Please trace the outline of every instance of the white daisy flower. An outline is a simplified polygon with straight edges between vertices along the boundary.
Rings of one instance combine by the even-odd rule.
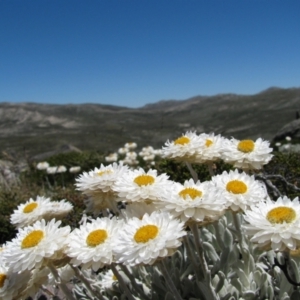
[[[13,272],[10,268],[6,267],[0,265],[0,299],[10,300],[15,299],[16,299],[27,286],[28,279],[29,279],[31,275],[30,271],[27,270],[23,272]]]
[[[50,198],[46,198],[42,196],[37,196],[36,201],[31,198],[25,203],[24,204],[20,204],[16,210],[14,210],[14,211],[10,218],[11,223],[17,227],[18,228],[30,225],[37,221],[38,220],[42,219],[45,213],[49,207],[50,205]]]
[[[131,150],[135,149],[137,146],[138,145],[134,142],[128,142],[130,143],[125,143],[124,147]]]
[[[248,224],[243,225],[247,235],[252,236],[250,240],[262,247],[269,247],[276,251],[283,251],[287,248],[293,250],[300,246],[300,205],[298,197],[291,201],[290,199],[285,196],[278,198],[276,202],[274,202],[269,199],[260,202],[250,210],[246,210],[244,218]]]
[[[123,147],[122,147],[118,149],[118,153],[122,155],[127,153],[129,150],[129,148]]]
[[[113,186],[118,178],[128,171],[128,167],[122,164],[114,163],[107,166],[101,164],[100,168],[96,168],[89,172],[85,172],[79,176],[76,180],[76,184],[77,189],[81,191],[90,197],[85,203],[87,207],[87,211],[90,211],[96,214],[97,213],[104,209],[109,208],[113,210],[115,209],[116,201],[116,195],[113,189]]]
[[[61,165],[57,167],[56,173],[65,173],[67,170],[67,168],[63,165]]]
[[[36,167],[38,170],[45,170],[49,167],[49,163],[45,161],[43,162],[39,162]]]
[[[105,218],[98,218],[90,223],[84,224],[74,230],[69,236],[67,241],[68,245],[66,252],[69,257],[72,257],[71,263],[76,266],[82,266],[84,270],[91,267],[95,271],[104,266],[112,263],[113,259],[113,242],[118,232],[123,221],[119,222],[114,218],[113,219]]]
[[[53,167],[48,167],[46,170],[47,174],[56,174],[57,172],[58,166],[51,166]]]
[[[109,155],[105,157],[105,161],[108,162],[116,162],[118,159],[118,154],[116,153],[113,153],[109,154]]]
[[[217,160],[220,159],[221,155],[224,138],[220,135],[208,134],[203,133],[199,135],[199,139],[203,139],[203,143],[202,147],[197,149],[197,153],[195,161],[195,163],[203,163],[212,162]]]
[[[64,218],[67,215],[73,210],[73,205],[69,202],[64,199],[63,200],[57,201],[51,201],[47,207],[45,213],[44,211],[43,218],[46,220],[50,220],[54,218],[57,220],[60,219]]]
[[[114,246],[115,254],[118,262],[128,265],[149,264],[153,264],[157,258],[169,256],[173,254],[174,252],[181,244],[180,238],[184,236],[187,233],[183,230],[184,224],[177,219],[173,219],[168,213],[153,212],[151,215],[145,214],[142,219],[134,218],[130,219],[119,231],[118,237],[115,241]]]
[[[144,201],[150,202],[153,201],[159,201],[162,195],[162,194],[166,193],[172,182],[168,178],[166,174],[157,175],[157,170],[150,169],[147,173],[142,168],[138,168],[140,169],[130,171],[125,174],[117,179],[113,187],[113,188],[118,194],[119,198],[123,199],[129,203],[131,202]]]
[[[232,138],[231,140],[225,139],[223,145],[222,157],[225,162],[232,163],[234,167],[244,169],[261,169],[263,165],[267,164],[271,160],[273,156],[271,153],[273,149],[269,147],[269,142],[263,140],[259,137],[256,141],[250,140],[239,140]]]
[[[228,173],[225,170],[222,174],[211,177],[211,180],[220,191],[221,192],[220,196],[224,198],[227,203],[227,207],[234,211],[245,210],[261,201],[262,201],[268,197],[267,192],[265,186],[262,182],[255,180],[254,176],[247,175],[245,172],[240,173],[237,169]]]
[[[199,182],[195,183],[192,179],[185,181],[183,185],[175,182],[167,197],[164,197],[163,201],[156,204],[163,211],[167,211],[172,215],[180,218],[184,222],[197,222],[203,223],[212,222],[219,218],[224,212],[227,202],[224,198],[220,197],[220,191],[210,182]]]
[[[182,136],[173,141],[172,142],[168,141],[165,143],[165,147],[162,148],[162,157],[166,158],[170,158],[178,160],[185,161],[193,163],[195,161],[198,151],[199,148],[203,148],[204,146],[205,141],[203,139],[199,139],[198,135],[196,133],[192,132],[187,132]]]
[[[79,166],[72,166],[74,167],[70,167],[69,170],[70,173],[79,173],[81,171],[81,167]]]
[[[39,267],[43,265],[45,259],[60,259],[63,255],[62,251],[64,250],[66,239],[70,232],[70,227],[68,226],[59,228],[61,222],[53,219],[48,224],[44,220],[38,221],[31,226],[20,229],[16,237],[11,241],[7,243],[3,253],[4,259],[9,262],[11,269],[16,272],[19,271],[30,270],[35,267]]]

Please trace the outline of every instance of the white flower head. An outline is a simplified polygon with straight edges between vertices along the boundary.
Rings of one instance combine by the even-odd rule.
[[[39,162],[36,167],[38,170],[45,170],[49,167],[49,163],[45,161],[43,162]]]
[[[220,135],[209,134],[201,133],[198,138],[203,140],[202,147],[198,149],[195,161],[195,163],[203,163],[212,162],[217,160],[220,159],[224,140],[224,138]]]
[[[81,191],[85,194],[89,194],[93,195],[94,192],[103,192],[103,193],[112,191],[112,187],[119,176],[128,171],[128,167],[122,164],[114,163],[106,166],[101,164],[100,168],[95,168],[94,170],[87,172],[83,172],[76,180],[76,184],[77,189]]]
[[[233,138],[230,140],[226,139],[223,144],[222,157],[224,161],[228,163],[233,164],[234,167],[244,169],[261,169],[263,165],[267,164],[271,160],[273,156],[271,153],[273,149],[269,147],[269,142],[259,138],[255,141],[251,140],[238,140]]]
[[[73,205],[69,202],[64,199],[63,200],[57,201],[52,201],[47,205],[46,210],[43,215],[44,219],[46,220],[50,220],[54,218],[57,220],[60,219],[64,218],[67,215],[73,210]]]
[[[81,171],[81,167],[79,166],[72,166],[74,167],[70,167],[69,170],[70,173],[79,173]]]
[[[118,153],[122,155],[127,153],[129,150],[129,148],[123,147],[122,147],[118,149]]]
[[[14,210],[14,211],[10,218],[11,223],[17,227],[23,227],[32,224],[38,220],[42,219],[50,204],[50,198],[46,198],[42,196],[37,196],[36,201],[31,198],[25,203],[24,204],[20,204],[16,210]]]
[[[57,172],[58,166],[51,166],[53,167],[48,167],[46,170],[47,174],[56,174]]]
[[[113,153],[109,154],[109,155],[105,157],[105,161],[108,162],[116,162],[118,159],[118,154],[116,153]]]
[[[149,202],[154,201],[159,201],[163,193],[166,193],[166,190],[170,187],[171,183],[166,174],[157,175],[157,170],[150,169],[147,173],[142,168],[138,168],[140,169],[130,171],[117,179],[113,187],[118,194],[119,198],[129,203],[132,202],[145,201]]]
[[[81,191],[90,197],[85,202],[88,211],[95,213],[95,214],[104,209],[109,208],[113,210],[115,209],[116,201],[116,195],[113,189],[115,182],[119,177],[128,172],[128,167],[120,163],[114,163],[107,166],[101,164],[100,168],[96,168],[89,172],[83,172],[76,180],[76,184],[77,189]]]
[[[67,168],[63,165],[61,165],[57,167],[56,173],[65,173],[67,170]]]
[[[278,198],[276,202],[274,202],[269,199],[262,201],[255,206],[250,209],[252,210],[246,210],[244,218],[248,224],[243,225],[247,235],[251,236],[251,241],[262,247],[267,247],[277,251],[283,251],[287,249],[295,250],[296,248],[300,246],[300,205],[298,197],[293,200],[291,200],[285,196]]]
[[[5,260],[8,261],[13,271],[19,271],[30,270],[36,267],[40,267],[44,264],[44,259],[60,259],[63,255],[63,251],[65,247],[65,242],[67,237],[70,232],[70,227],[68,226],[59,228],[61,222],[54,219],[47,223],[43,218],[41,221],[37,221],[32,225],[19,230],[16,238],[6,244],[3,255]]]
[[[132,150],[136,148],[137,146],[138,145],[134,142],[127,142],[129,143],[125,143],[124,147],[130,150]]]
[[[226,206],[226,200],[220,196],[220,193],[216,187],[210,182],[199,182],[194,183],[193,179],[185,181],[183,185],[175,182],[167,197],[164,197],[163,201],[156,204],[163,211],[167,211],[172,215],[180,218],[184,222],[192,222],[203,223],[212,222],[219,218],[224,213]]]
[[[115,238],[122,222],[118,222],[115,218],[111,219],[107,218],[98,218],[90,223],[84,224],[77,228],[69,235],[67,252],[68,256],[72,257],[71,263],[76,266],[81,265],[84,269],[92,267],[93,270],[96,271],[106,265],[110,265],[113,260],[113,241]]]
[[[173,219],[168,213],[153,212],[151,215],[145,214],[141,220],[137,218],[129,219],[127,223],[120,229],[118,237],[115,241],[114,250],[115,248],[115,254],[118,262],[128,265],[149,264],[153,264],[157,258],[169,256],[173,254],[174,252],[181,244],[180,240],[186,233],[183,229],[184,224],[177,219]]]
[[[266,189],[264,184],[259,181],[255,180],[254,176],[247,175],[245,172],[239,173],[238,170],[231,171],[228,174],[225,170],[222,174],[211,177],[211,180],[220,191],[221,192],[220,196],[227,201],[227,205],[230,209],[234,211],[245,210],[261,201],[262,201],[268,197]]]
[[[204,144],[204,140],[199,138],[199,137],[196,133],[192,132],[186,132],[185,134],[173,141],[167,141],[165,145],[166,146],[162,148],[162,157],[166,158],[177,159],[175,160],[185,161],[193,163],[195,161],[198,151],[199,148],[203,148]]]

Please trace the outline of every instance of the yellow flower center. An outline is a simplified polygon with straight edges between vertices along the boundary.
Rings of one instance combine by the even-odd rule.
[[[296,214],[295,210],[289,207],[285,207],[283,206],[281,207],[277,207],[273,209],[272,209],[268,212],[266,217],[269,222],[273,224],[282,224],[283,222],[290,223],[296,218]]]
[[[179,138],[174,141],[174,144],[177,145],[184,145],[189,143],[190,141],[190,139],[188,137],[184,136],[183,136]]]
[[[21,248],[24,249],[34,247],[38,245],[40,243],[44,236],[44,232],[41,230],[34,230],[26,236],[23,240],[21,244]]]
[[[102,229],[98,229],[98,230],[93,231],[90,233],[89,234],[87,238],[86,237],[86,242],[88,246],[92,247],[96,247],[97,245],[101,244],[107,239],[108,235],[107,236],[107,231]]]
[[[103,176],[103,175],[112,173],[112,171],[110,170],[105,170],[97,172],[98,177],[99,176]]]
[[[140,186],[150,185],[154,183],[155,181],[154,177],[144,174],[146,175],[141,175],[136,177],[134,180],[135,183]]]
[[[35,202],[31,203],[30,203],[26,205],[23,209],[23,213],[30,213],[39,205]]]
[[[202,195],[202,191],[198,190],[194,188],[189,187],[187,188],[186,188],[179,192],[179,196],[183,198],[184,199],[185,199],[189,196],[190,198],[194,200],[197,197],[201,197]]]
[[[118,280],[116,276],[114,274],[112,277],[112,280],[117,281]]]
[[[133,239],[138,243],[145,243],[152,239],[153,239],[157,236],[158,232],[158,227],[154,225],[147,225],[140,227],[136,232]]]
[[[235,194],[243,194],[247,192],[247,186],[244,182],[237,180],[232,180],[227,183],[226,188],[227,191],[232,193]]]
[[[255,144],[253,141],[254,140],[242,140],[239,142],[237,147],[239,151],[246,153],[252,152],[254,150]]]
[[[207,139],[205,143],[206,148],[207,147],[210,147],[213,143],[213,141],[209,139]]]
[[[4,285],[4,283],[7,277],[6,274],[0,274],[0,287],[1,289]]]

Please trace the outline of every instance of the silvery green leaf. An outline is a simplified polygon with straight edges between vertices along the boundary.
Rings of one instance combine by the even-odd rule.
[[[289,262],[290,266],[292,270],[293,276],[294,274],[295,280],[298,284],[300,280],[299,268],[296,262],[294,261],[296,260],[291,259]]]
[[[244,288],[245,289],[249,287],[249,279],[248,277],[243,270],[238,268],[237,271],[238,276]]]
[[[267,289],[267,291],[266,298],[270,300],[273,300],[274,298],[274,291],[273,287],[269,285]]]
[[[248,290],[250,291],[247,291],[243,292],[243,298],[246,300],[256,300],[257,298],[256,293],[252,291]]]
[[[206,228],[202,228],[201,231],[201,235],[204,241],[210,242],[211,243],[213,238],[213,234],[208,230]]]
[[[260,270],[255,270],[253,274],[253,279],[255,280],[256,284],[260,286],[261,284],[261,275],[262,275]]]
[[[224,232],[224,243],[226,244],[227,248],[228,246],[233,244],[233,237],[230,231],[226,228]]]
[[[220,221],[216,223],[215,224],[216,235],[216,239],[218,243],[220,249],[223,249],[225,246],[223,239],[224,233],[224,227]]]
[[[231,283],[239,292],[240,293],[244,290],[243,287],[242,283],[241,282],[238,278],[233,278],[231,281]]]
[[[215,292],[218,293],[219,293],[220,290],[224,287],[225,279],[225,274],[220,271],[218,273],[219,276],[218,277],[219,280],[216,286],[215,287]]]
[[[206,242],[204,242],[203,245],[205,252],[209,257],[211,261],[212,260],[213,263],[218,263],[220,259],[217,253],[214,248],[210,243]]]
[[[281,263],[281,265],[285,264],[285,259],[284,255],[280,252],[278,252],[277,254],[276,252],[276,257],[280,265]]]
[[[228,264],[227,264],[230,253],[232,249],[231,247],[224,247],[222,253],[221,251],[220,260],[220,267],[222,271],[226,274],[229,270],[228,271],[229,267]]]

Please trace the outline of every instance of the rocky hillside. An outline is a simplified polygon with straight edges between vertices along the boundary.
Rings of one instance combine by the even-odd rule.
[[[254,138],[261,137],[271,140],[284,125],[295,119],[300,110],[300,88],[281,89],[277,88],[271,88],[260,93],[253,95],[246,95],[224,94],[212,96],[199,96],[180,101],[172,100],[159,102],[135,109],[130,108],[96,104],[68,105],[54,105],[27,103],[18,104],[6,103],[0,103],[0,152],[9,151],[24,152],[31,156],[52,150],[70,144],[82,150],[89,149],[105,151],[113,151],[128,141],[135,141],[141,146],[152,145],[156,147],[161,147],[167,139],[172,139],[188,130],[195,130],[199,132],[216,132],[228,137],[232,136],[238,138]]]

